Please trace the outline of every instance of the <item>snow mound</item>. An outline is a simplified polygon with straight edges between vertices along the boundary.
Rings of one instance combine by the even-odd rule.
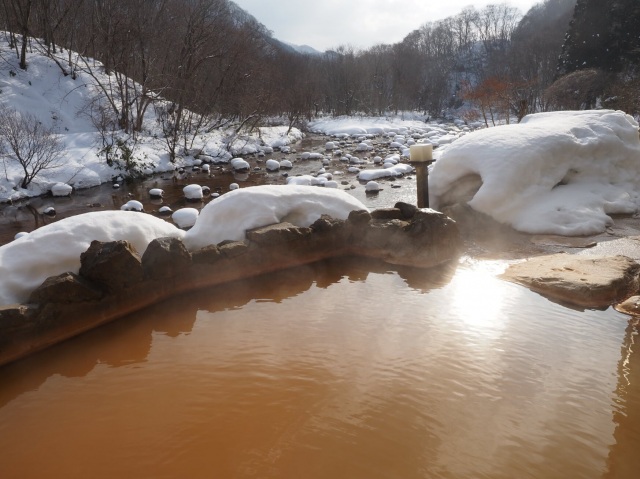
[[[78,273],[80,266],[80,255],[87,250],[92,240],[106,241],[125,240],[130,241],[141,256],[149,244],[155,238],[168,236],[182,238],[185,233],[164,220],[145,214],[120,211],[103,211],[87,213],[60,220],[42,227],[0,248],[0,304],[8,304],[27,301],[30,292],[39,287],[46,278],[69,271]]]
[[[582,235],[601,233],[612,220],[609,214],[634,214],[640,204],[640,144],[637,121],[620,111],[600,110],[596,111],[571,111],[535,114],[525,117],[520,124],[496,127],[470,133],[451,144],[434,165],[429,180],[433,208],[446,206],[446,195],[461,178],[478,175],[483,184],[468,203],[471,207],[523,232],[537,234]]]
[[[184,241],[190,250],[197,250],[212,244],[217,244],[225,240],[244,240],[246,230],[286,221],[298,226],[308,226],[325,213],[337,219],[346,219],[351,211],[367,209],[362,203],[350,195],[338,189],[301,186],[265,185],[241,189],[228,193],[206,205],[202,210],[194,227],[185,234]]]

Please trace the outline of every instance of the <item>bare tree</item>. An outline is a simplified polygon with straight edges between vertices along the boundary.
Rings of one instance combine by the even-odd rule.
[[[51,128],[47,128],[33,115],[26,113],[20,113],[13,109],[4,107],[0,109],[0,152],[10,160],[19,163],[24,172],[24,177],[21,182],[20,186],[25,189],[36,176],[43,171],[60,167],[63,149],[63,144]]]

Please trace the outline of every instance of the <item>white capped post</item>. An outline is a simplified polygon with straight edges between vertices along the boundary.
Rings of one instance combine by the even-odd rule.
[[[410,163],[416,170],[417,192],[417,204],[418,208],[429,208],[428,174],[428,166],[433,160],[433,144],[415,144],[410,146]]]

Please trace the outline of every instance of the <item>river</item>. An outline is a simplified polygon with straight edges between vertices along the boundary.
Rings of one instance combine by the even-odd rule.
[[[182,207],[203,208],[213,197],[207,195],[202,202],[188,203],[184,196],[183,189],[186,185],[194,183],[209,187],[212,193],[225,194],[233,182],[243,187],[266,184],[286,184],[285,174],[290,176],[316,174],[323,166],[322,161],[316,159],[302,160],[298,158],[302,152],[324,152],[325,136],[308,134],[306,138],[291,146],[298,152],[286,155],[276,152],[263,158],[252,156],[246,158],[252,167],[248,173],[235,173],[228,165],[212,169],[211,173],[194,172],[188,167],[183,175],[167,173],[154,175],[134,182],[118,182],[119,188],[114,189],[111,182],[92,188],[75,190],[70,197],[54,197],[50,195],[17,201],[12,204],[0,204],[0,245],[10,242],[18,232],[29,232],[43,225],[71,216],[87,212],[109,209],[118,209],[132,198],[143,203],[146,212],[158,216],[159,207],[168,206],[174,211]],[[364,183],[359,182],[355,174],[347,171],[348,164],[333,156],[327,171],[335,174],[334,178],[342,188],[360,200],[369,208],[393,206],[397,201],[416,202],[416,180],[411,176],[390,180],[380,180],[383,190],[373,194],[365,192]],[[288,159],[294,164],[292,169],[268,173],[265,167],[265,161],[270,158],[279,160]],[[163,199],[152,199],[148,193],[151,188],[161,188],[164,192]],[[57,214],[53,217],[43,214],[48,207],[53,207]],[[359,153],[360,157],[370,159],[371,153]],[[356,142],[350,142],[346,147],[355,150]]]

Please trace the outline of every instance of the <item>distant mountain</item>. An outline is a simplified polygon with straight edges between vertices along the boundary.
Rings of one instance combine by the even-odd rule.
[[[312,55],[321,55],[324,53],[319,51],[308,45],[297,45],[285,42],[284,43],[299,53],[303,54]]]

